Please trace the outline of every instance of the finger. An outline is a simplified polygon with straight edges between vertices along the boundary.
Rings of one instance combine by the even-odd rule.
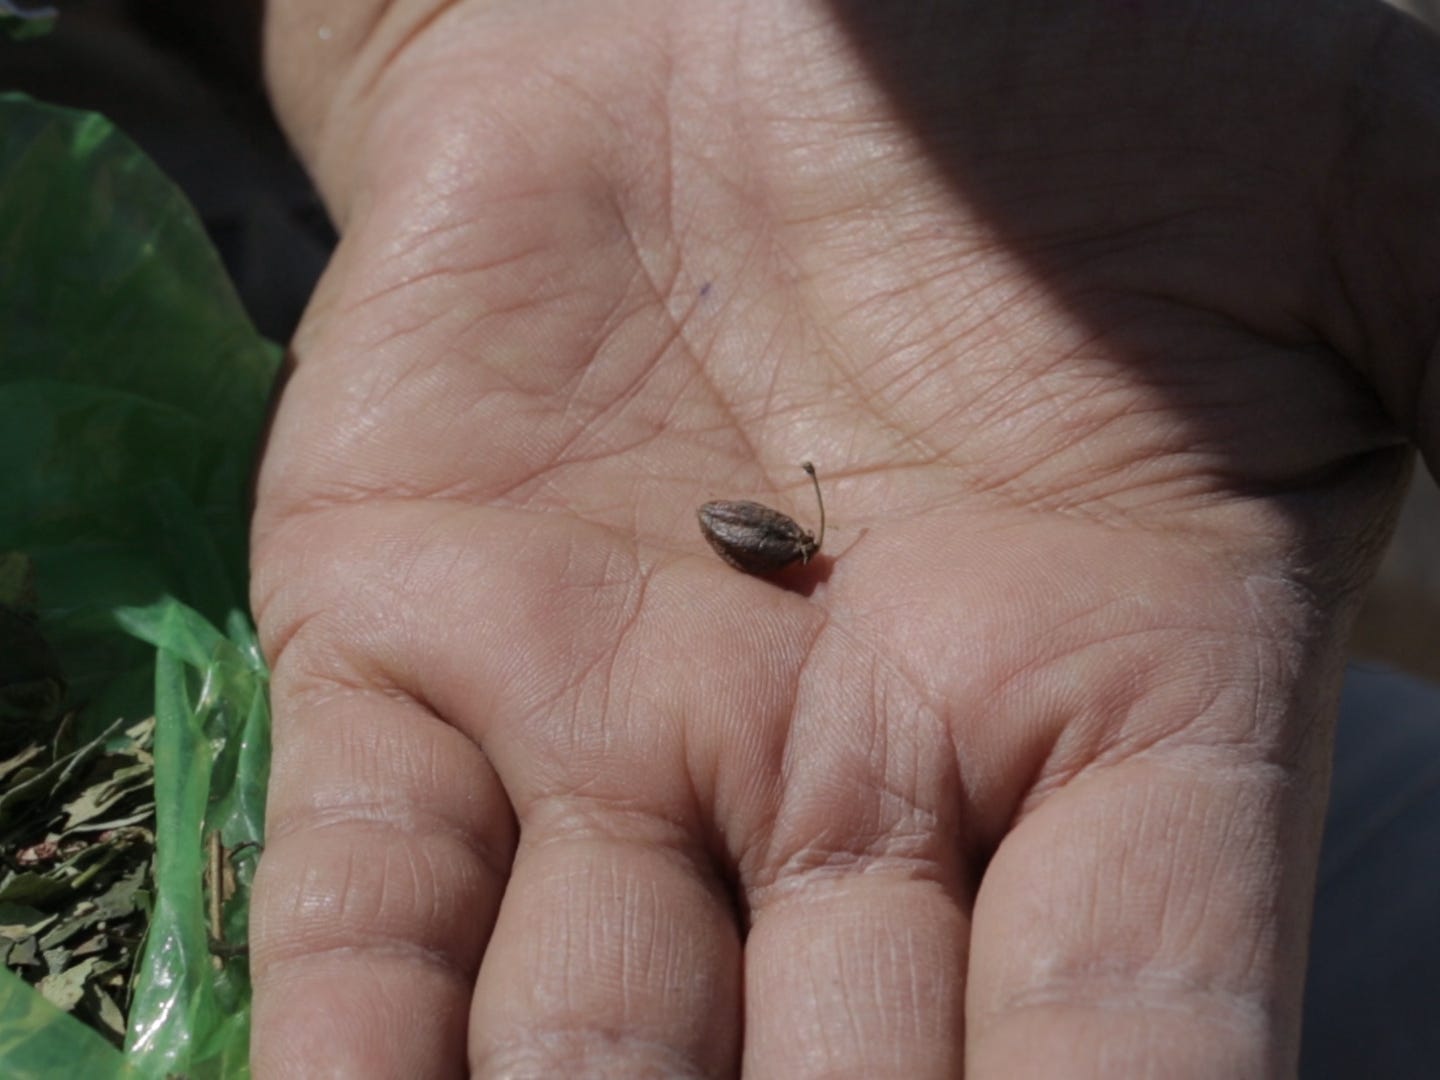
[[[296,763],[277,777],[276,835],[285,838],[288,814],[306,820],[305,786],[327,792],[394,776],[385,757],[341,762],[332,781],[312,763],[354,717],[327,702],[339,655],[365,658],[351,684],[404,685],[456,726],[447,728],[407,701],[367,694],[378,714],[357,732],[393,730],[384,753],[423,753],[432,768],[403,770],[386,824],[401,837],[389,861],[363,862],[376,841],[366,831],[319,890],[309,883],[325,869],[318,844],[274,851],[257,998],[257,1043],[271,1043],[270,1061],[291,1060],[306,1023],[334,1036],[362,1076],[386,1062],[429,1063],[442,1071],[465,1061],[465,1011],[507,853],[495,820],[504,804],[488,763],[494,760],[524,821],[525,852],[508,887],[503,923],[489,943],[474,1012],[472,1064],[482,1073],[523,1067],[526,1061],[613,1062],[662,1061],[665,1074],[687,1060],[700,1072],[725,1072],[738,1036],[738,945],[730,901],[705,872],[673,711],[632,717],[653,695],[636,692],[634,711],[610,699],[661,663],[635,609],[648,591],[633,562],[608,544],[576,542],[577,523],[452,506],[399,504],[326,510],[268,534],[266,566],[285,565],[284,589],[256,585],[272,646],[280,646],[276,697],[290,703],[279,722],[293,740],[315,731],[313,745],[277,747],[277,759]],[[285,672],[308,653],[317,690],[300,695]],[[355,914],[326,898],[357,891],[372,906]],[[668,846],[647,831],[626,832],[633,822],[671,823]],[[591,837],[582,798],[605,808]],[[335,824],[322,837],[328,846],[346,838]],[[410,847],[418,833],[442,851]],[[304,922],[316,911],[326,916],[318,929]]]
[[[1315,820],[1322,768],[1294,771],[1234,751],[1193,749],[1165,760],[1138,759],[1083,775],[1039,806],[1006,838],[987,870],[976,904],[967,1013],[970,1042],[966,1074],[973,1077],[1074,1076],[1267,1077],[1293,1074],[1298,1046],[1298,1004],[1318,830]]]
[[[739,807],[729,820],[741,834],[754,834],[753,817],[764,818],[770,719],[789,710],[789,672],[805,651],[796,613],[810,606],[763,586],[717,593],[712,575],[648,570],[594,537],[569,538],[534,525],[486,536],[487,568],[460,576],[471,589],[464,669],[429,676],[441,709],[460,716],[467,702],[488,701],[478,734],[503,778],[520,818],[523,840],[480,974],[471,1023],[472,1066],[479,1075],[727,1075],[734,1072],[740,1039],[740,949],[735,904],[710,863],[728,844],[712,827],[717,801]],[[414,657],[416,671],[435,666],[434,658]]]
[[[472,1068],[477,1076],[714,1076],[731,1074],[738,1049],[740,947],[731,903],[687,830],[628,806],[596,806],[589,798],[560,799],[524,822],[524,837],[492,943],[481,970],[471,1022]]]
[[[351,1076],[456,1075],[464,1072],[466,1024],[474,977],[495,916],[514,842],[513,814],[491,767],[473,741],[345,658],[357,642],[334,630],[333,619],[311,618],[288,635],[274,666],[275,747],[268,806],[267,845],[257,876],[251,912],[254,1070],[257,1076],[338,1075]],[[316,601],[302,586],[261,607],[271,628],[290,626],[294,612],[278,609]],[[307,587],[323,587],[322,575],[312,575]]]
[[[797,650],[774,644],[790,626],[736,596],[697,619],[692,614],[713,586],[688,574],[649,574],[590,545],[547,550],[538,529],[530,531],[527,557],[553,559],[542,579],[557,583],[566,604],[511,590],[493,609],[504,614],[473,630],[488,642],[533,625],[528,641],[580,619],[562,637],[564,648],[544,670],[511,678],[498,694],[485,736],[520,816],[523,837],[494,935],[482,966],[471,1023],[472,1066],[479,1075],[610,1076],[731,1075],[738,1059],[740,1034],[740,944],[733,898],[713,868],[710,851],[725,847],[710,827],[717,775],[749,783],[758,772],[755,718],[773,715],[789,697],[782,680],[767,678]],[[601,609],[619,607],[600,624]]]
[[[964,1033],[964,975],[968,920],[951,887],[895,867],[879,871],[868,859],[851,852],[851,869],[835,877],[821,870],[791,883],[788,895],[764,905],[747,938],[745,1075],[760,1077],[952,1077],[960,1074]]]
[[[413,703],[391,701],[376,691],[335,690],[323,700],[282,678],[276,686],[277,735],[266,850],[257,876],[251,924],[256,1076],[292,1076],[331,1072],[346,1076],[451,1075],[463,1069],[466,1020],[475,971],[492,924],[511,843],[511,816],[494,776],[473,744]]]
[[[945,728],[918,688],[882,661],[865,655],[833,623],[818,640],[799,693],[786,747],[786,784],[763,843],[745,854],[743,883],[752,921],[746,944],[746,1036],[744,1068],[746,1076],[954,1077],[961,1072],[965,1032],[963,1012],[970,897],[957,761]]]

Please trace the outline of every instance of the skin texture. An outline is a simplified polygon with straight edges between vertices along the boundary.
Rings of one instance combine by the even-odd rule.
[[[255,613],[274,672],[275,754],[268,836],[251,915],[256,1075],[439,1076],[1272,1077],[1291,1071],[1335,690],[1349,616],[1387,532],[1415,444],[1439,465],[1440,50],[1382,6],[1333,2],[822,3],[818,0],[399,3],[275,0],[268,9],[266,64],[277,107],[344,235],[298,337],[261,468],[253,547]],[[715,497],[807,508],[806,458],[823,474],[830,526],[824,553],[777,585],[724,566],[696,532],[695,507]]]

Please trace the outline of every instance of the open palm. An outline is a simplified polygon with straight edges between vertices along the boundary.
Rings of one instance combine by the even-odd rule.
[[[1053,5],[671,4],[393,6],[329,82],[307,76],[309,38],[274,30],[281,106],[343,226],[344,240],[303,328],[264,463],[255,531],[256,611],[275,671],[276,745],[270,832],[255,908],[256,1065],[262,1074],[423,1075],[940,1075],[1266,1075],[1291,1063],[1331,708],[1347,613],[1385,531],[1406,465],[1407,415],[1436,322],[1403,285],[1439,269],[1381,196],[1436,189],[1435,115],[1426,155],[1352,173],[1346,153],[1390,160],[1349,111],[1375,42],[1389,34],[1396,81],[1436,60],[1429,44],[1377,8],[1335,5],[1296,38],[1280,4],[1211,5],[1200,25],[1153,25],[1102,4]],[[771,581],[737,574],[704,545],[694,511],[707,498],[757,498],[815,526],[805,459],[818,466],[831,524],[822,556]],[[1391,261],[1384,291],[1367,278],[1370,235]]]

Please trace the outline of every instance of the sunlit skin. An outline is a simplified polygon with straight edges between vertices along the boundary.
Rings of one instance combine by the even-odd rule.
[[[275,765],[251,926],[256,1076],[671,1076],[1272,1077],[1292,1070],[1333,705],[1349,618],[1388,531],[1415,445],[1439,465],[1440,51],[1379,4],[1234,0],[1184,9],[1143,0],[929,4],[627,0],[561,4],[278,0],[267,6],[267,72],[279,113],[344,236],[299,332],[260,471],[253,539],[253,606],[274,677]],[[694,509],[709,498],[750,498],[805,513],[804,459],[819,464],[831,517],[826,553],[778,582],[735,572],[697,533]]]

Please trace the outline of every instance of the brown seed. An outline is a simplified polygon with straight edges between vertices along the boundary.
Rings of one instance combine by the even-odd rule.
[[[723,561],[746,573],[763,575],[779,570],[797,560],[807,563],[822,547],[825,529],[825,510],[813,464],[806,462],[801,467],[811,478],[819,505],[820,523],[818,538],[788,516],[762,504],[750,501],[717,501],[704,504],[698,510],[701,532]]]

